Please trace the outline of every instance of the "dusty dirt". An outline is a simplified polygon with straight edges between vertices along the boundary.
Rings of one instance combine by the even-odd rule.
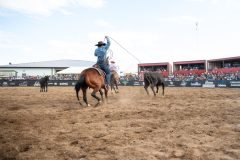
[[[165,96],[158,94],[155,98],[153,95],[147,96],[143,87],[120,87],[120,93],[116,94],[110,93],[108,102],[102,106],[96,107],[80,107],[76,99],[73,87],[51,87],[47,93],[40,93],[38,87],[21,87],[13,88],[1,87],[0,93],[0,160],[36,160],[72,160],[128,160],[188,159],[195,160],[199,159],[206,160],[233,160],[240,159],[240,89],[217,89],[195,88],[166,88]],[[97,103],[90,95],[88,90],[88,98],[91,104]]]

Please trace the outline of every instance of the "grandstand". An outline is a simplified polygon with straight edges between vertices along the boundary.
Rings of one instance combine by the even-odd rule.
[[[206,72],[206,60],[195,60],[193,61],[185,61],[173,62],[173,74],[175,75],[179,74],[183,75],[187,75],[192,74],[201,75],[201,74]]]
[[[144,63],[138,64],[138,74],[140,78],[140,80],[143,80],[143,76],[144,72],[152,71],[157,72],[161,72],[165,78],[167,78],[173,80],[198,80],[202,79],[202,80],[206,79],[211,80],[234,80],[232,79],[238,80],[240,77],[240,56],[236,56],[238,57],[230,57],[217,59],[205,60],[182,61],[173,62],[173,72],[172,69],[171,64],[167,62],[159,63]]]
[[[208,71],[208,72],[213,73],[231,73],[240,72],[240,56],[236,57],[232,57],[216,59],[212,59],[207,61]]]
[[[172,71],[172,65],[168,62],[161,62],[157,63],[142,63],[138,64],[138,72],[140,80],[143,80],[143,76],[144,72],[149,71],[159,72],[163,74],[164,77],[168,77],[170,73],[171,75]]]

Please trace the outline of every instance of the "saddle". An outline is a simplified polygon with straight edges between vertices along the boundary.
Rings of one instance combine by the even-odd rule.
[[[98,64],[95,64],[91,67],[89,67],[96,70],[99,74],[100,75],[106,78],[106,73],[100,68]]]

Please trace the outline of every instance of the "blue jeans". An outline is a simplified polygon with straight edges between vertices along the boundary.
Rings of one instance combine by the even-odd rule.
[[[109,67],[110,66],[105,64],[99,63],[97,63],[100,67],[106,74],[106,82],[105,80],[106,84],[110,85],[110,79],[111,73]]]

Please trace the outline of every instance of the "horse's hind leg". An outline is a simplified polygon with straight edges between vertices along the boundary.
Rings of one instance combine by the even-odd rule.
[[[92,105],[88,104],[87,96],[86,92],[87,94],[87,88],[83,88],[82,90],[83,94],[83,99],[87,106],[91,106]]]
[[[100,104],[99,103],[101,103],[101,99],[97,96],[96,97],[96,93],[100,90],[100,87],[96,87],[98,88],[94,88],[92,94],[91,92],[91,96],[98,100],[98,103],[97,102],[96,106]]]

